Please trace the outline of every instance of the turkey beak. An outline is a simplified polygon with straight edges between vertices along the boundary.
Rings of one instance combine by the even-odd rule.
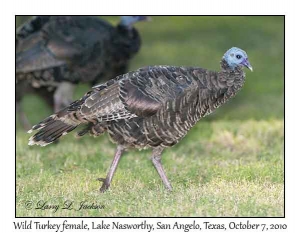
[[[246,66],[251,72],[253,72],[253,68],[250,64]]]
[[[241,63],[246,67],[252,72],[253,72],[253,68],[248,60],[248,58],[246,59]]]

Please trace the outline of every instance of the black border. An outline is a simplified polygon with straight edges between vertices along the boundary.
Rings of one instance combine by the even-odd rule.
[[[286,198],[285,200],[286,194],[286,182],[285,184],[286,179],[286,175],[285,148],[285,15],[152,15],[155,16],[283,16],[284,28],[284,48],[284,83],[283,87],[284,89],[284,143],[284,196],[284,216],[282,217],[267,217],[269,216],[263,217],[205,217],[207,216],[199,217],[167,217],[169,216],[163,217],[105,217],[101,216],[81,217],[41,217],[29,217],[31,216],[25,217],[17,217],[16,214],[16,179],[17,179],[16,172],[16,132],[17,130],[16,125],[17,121],[16,114],[16,102],[15,105],[15,216],[13,216],[17,219],[40,218],[46,219],[53,218],[74,219],[97,218],[106,218],[110,219],[119,218],[138,218],[142,219],[149,218],[187,218],[194,219],[207,218],[211,218],[215,219],[216,218],[233,219],[237,218],[241,219],[260,218],[266,218],[279,219],[286,218]],[[19,16],[31,16],[29,15],[15,15],[15,28],[17,28],[17,22],[16,17]],[[121,16],[119,15],[102,15],[105,16]],[[97,15],[81,15],[84,16],[99,16]],[[81,16],[79,15],[67,15],[70,16]],[[16,96],[16,85],[15,87],[15,98]],[[16,69],[16,61],[15,63],[15,71]],[[15,42],[16,40],[16,33],[15,35]],[[59,15],[52,15],[55,16],[61,16]],[[15,56],[15,61],[16,59],[16,54]]]

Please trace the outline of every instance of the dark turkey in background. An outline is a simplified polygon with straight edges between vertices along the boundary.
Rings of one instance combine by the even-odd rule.
[[[150,19],[145,16],[122,16],[118,25],[114,26],[107,22],[97,17],[87,16],[37,16],[31,18],[18,28],[16,34],[16,107],[22,126],[26,129],[30,128],[30,124],[22,108],[21,103],[23,96],[27,93],[34,93],[42,97],[49,106],[56,112],[68,105],[72,102],[74,85],[80,83],[89,83],[91,86],[97,83],[104,82],[128,71],[129,60],[139,51],[141,44],[141,39],[139,33],[132,25],[137,22]],[[25,18],[28,16],[21,16]]]

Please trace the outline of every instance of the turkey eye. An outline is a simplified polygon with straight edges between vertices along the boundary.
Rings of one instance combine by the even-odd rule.
[[[241,55],[236,55],[236,57],[237,59],[241,59]]]

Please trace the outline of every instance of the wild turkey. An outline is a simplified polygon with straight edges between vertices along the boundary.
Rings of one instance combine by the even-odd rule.
[[[96,17],[80,16],[38,16],[33,18],[17,29],[16,42],[16,96],[17,108],[24,128],[28,127],[28,121],[21,107],[20,102],[25,93],[34,92],[44,98],[49,105],[54,107],[55,112],[67,106],[71,103],[73,91],[73,84],[81,82],[94,84],[100,82],[104,82],[119,75],[127,72],[129,60],[140,50],[141,40],[138,32],[133,26],[134,23],[149,19],[145,16],[122,16],[119,24],[115,27],[107,22]]]
[[[94,136],[98,136],[107,131],[113,141],[118,144],[116,153],[106,178],[98,180],[103,181],[100,191],[105,191],[109,187],[123,151],[127,148],[145,148],[149,147],[153,149],[152,161],[167,189],[172,189],[161,164],[161,155],[164,148],[172,146],[179,142],[193,126],[203,117],[214,111],[218,107],[237,94],[245,82],[245,74],[241,67],[247,67],[252,71],[246,52],[234,46],[226,52],[221,61],[221,71],[217,72],[195,67],[154,66],[142,68],[136,71],[127,73],[105,83],[94,87],[91,91],[85,94],[81,99],[74,102],[68,107],[55,114],[50,116],[32,128],[29,133],[33,130],[40,130],[29,139],[29,145],[36,145],[45,146],[73,130],[81,124],[87,124],[86,128],[78,133],[79,137],[88,132]]]

